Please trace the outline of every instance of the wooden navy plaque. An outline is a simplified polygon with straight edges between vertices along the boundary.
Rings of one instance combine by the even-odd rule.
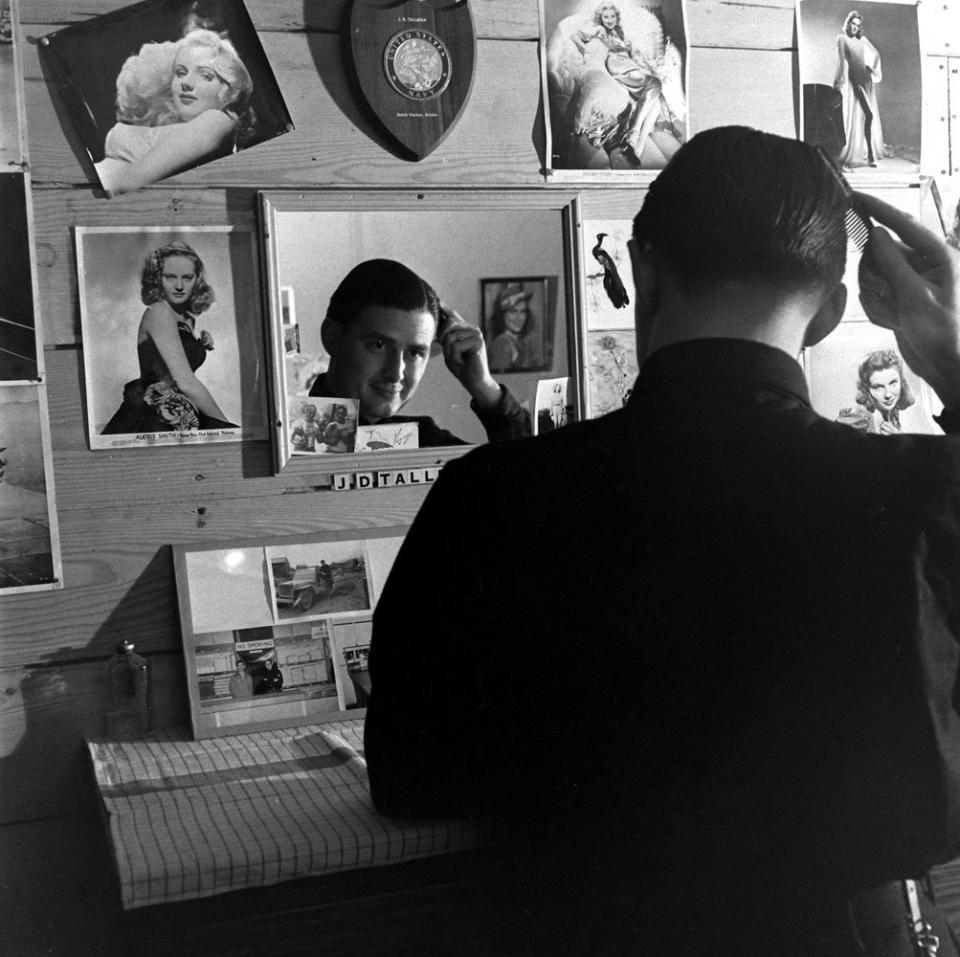
[[[354,0],[349,15],[350,49],[355,78],[371,112],[402,153],[419,161],[439,145],[456,122],[468,98],[472,84],[475,55],[474,23],[466,0]]]

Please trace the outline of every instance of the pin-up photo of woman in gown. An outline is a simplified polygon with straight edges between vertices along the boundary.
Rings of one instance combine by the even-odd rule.
[[[882,66],[879,52],[863,33],[863,17],[855,10],[847,14],[842,31],[837,38],[837,68],[833,86],[843,97],[843,114],[846,142],[839,160],[847,167],[867,166],[875,167],[878,159],[884,158],[884,141],[875,88],[882,81]]]
[[[554,167],[572,169],[661,169],[686,138],[687,112],[684,85],[684,37],[682,4],[651,5],[630,0],[583,5],[548,29],[547,70],[550,99]],[[676,37],[664,25],[671,13]]]
[[[203,263],[194,249],[186,243],[177,241],[157,248],[147,258],[141,274],[141,298],[146,307],[139,324],[136,346],[141,376],[125,385],[121,406],[102,431],[103,435],[239,428],[228,420],[214,398],[196,374],[214,348],[213,338],[207,330],[196,331],[196,318],[214,303],[214,291],[205,279]]]
[[[921,50],[918,3],[868,0],[842,7],[834,0],[796,0],[799,80],[802,92],[802,138],[819,147],[847,170],[865,176],[920,172],[925,110],[923,91],[924,58]]]

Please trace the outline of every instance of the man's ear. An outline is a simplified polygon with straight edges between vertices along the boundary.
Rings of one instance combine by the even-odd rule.
[[[808,325],[804,340],[804,347],[810,347],[823,340],[839,323],[843,315],[847,300],[847,289],[843,283],[838,283],[831,293],[826,297]]]
[[[322,322],[321,327],[321,340],[324,348],[332,358],[336,355],[342,331],[340,324],[326,316]]]
[[[652,328],[652,320],[656,307],[658,296],[658,278],[656,266],[649,248],[641,247],[635,239],[630,239],[627,244],[630,255],[635,292],[634,310],[638,360],[641,365],[645,358]]]

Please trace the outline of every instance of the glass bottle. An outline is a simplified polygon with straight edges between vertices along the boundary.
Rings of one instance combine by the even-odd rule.
[[[109,703],[105,718],[106,737],[111,740],[133,740],[144,737],[150,732],[150,700],[148,663],[146,659],[135,652],[133,642],[124,639],[117,647],[117,652],[106,662],[106,669]]]

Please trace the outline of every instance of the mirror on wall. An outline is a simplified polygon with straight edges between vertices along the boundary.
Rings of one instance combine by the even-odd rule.
[[[537,384],[571,377],[565,396],[574,418],[580,403],[572,281],[577,193],[556,191],[401,191],[336,189],[260,193],[272,353],[272,412],[276,470],[328,473],[434,466],[474,445],[536,430]],[[441,309],[431,307],[420,278],[435,290]]]

